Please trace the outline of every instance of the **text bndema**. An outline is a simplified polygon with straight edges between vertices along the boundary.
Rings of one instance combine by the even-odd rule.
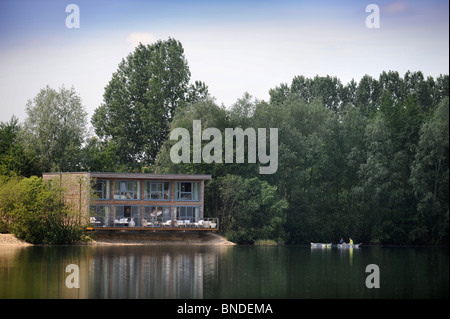
[[[273,312],[270,304],[241,304],[243,303],[235,304],[221,304],[221,308],[212,308],[212,306],[197,305],[193,306],[189,305],[186,303],[182,306],[178,306],[177,313],[180,314],[202,314],[207,317],[212,311],[216,312],[221,311],[222,314],[264,314],[268,313],[273,314]]]

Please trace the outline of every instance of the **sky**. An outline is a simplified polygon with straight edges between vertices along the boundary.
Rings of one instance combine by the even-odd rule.
[[[268,101],[270,89],[285,83],[290,84],[294,76],[301,75],[310,78],[327,75],[339,78],[344,85],[353,79],[357,82],[366,74],[377,79],[382,71],[398,71],[401,77],[408,71],[422,71],[425,76],[437,77],[442,74],[449,74],[449,2],[440,0],[366,0],[341,1],[329,0],[306,1],[282,0],[232,0],[228,1],[208,0],[182,1],[94,0],[0,0],[0,121],[7,122],[15,115],[22,123],[26,118],[26,105],[47,85],[55,89],[72,87],[80,96],[89,118],[102,103],[104,90],[121,60],[127,57],[138,43],[150,44],[160,39],[174,38],[182,43],[191,73],[191,82],[198,80],[205,82],[218,105],[230,106],[247,92],[255,98]],[[74,3],[79,9],[79,28],[69,28],[66,23],[67,17],[71,22],[74,12],[65,8]],[[368,4],[375,4],[380,11],[366,11]],[[370,27],[376,16],[380,18],[378,28]]]

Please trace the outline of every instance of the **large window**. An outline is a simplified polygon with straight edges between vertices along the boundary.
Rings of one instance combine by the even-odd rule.
[[[129,205],[115,205],[114,208],[114,226],[139,226],[141,225],[140,210],[140,206],[134,205],[133,206]]]
[[[200,183],[198,182],[175,182],[175,199],[179,201],[199,201],[200,195]]]
[[[114,199],[123,200],[139,200],[140,198],[140,182],[138,181],[115,181],[114,184]]]
[[[108,180],[97,180],[95,186],[95,194],[97,195],[97,199],[103,200],[107,200],[110,199],[110,181]]]
[[[191,207],[193,206],[177,206],[179,207],[175,207],[175,218],[178,220],[189,220],[190,222],[194,222],[198,221],[200,216],[199,213],[199,207],[197,206]]]
[[[146,226],[156,225],[159,223],[165,222],[169,220],[171,220],[171,211],[170,206],[144,206],[144,214],[142,222],[146,224],[148,225]]]
[[[109,227],[110,225],[110,212],[111,210],[109,205],[94,205],[91,207],[91,211],[90,222],[93,227]]]
[[[156,181],[145,181],[144,184],[144,199],[147,200],[170,200],[170,182]]]

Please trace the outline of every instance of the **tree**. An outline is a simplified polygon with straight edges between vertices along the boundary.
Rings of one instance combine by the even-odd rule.
[[[412,165],[412,169],[410,181],[413,186],[415,196],[418,200],[417,211],[416,224],[411,236],[411,240],[416,240],[418,239],[431,241],[431,243],[448,243],[449,227],[449,169],[448,165],[449,161],[449,99],[445,98],[436,109],[432,118],[425,122],[420,131],[420,139],[415,159]]]
[[[218,107],[211,99],[178,108],[171,127],[184,127],[192,134],[192,120],[202,120],[202,129],[213,126],[221,131],[226,127],[255,128],[278,128],[278,170],[275,174],[259,175],[255,165],[246,163],[219,164],[171,163],[168,151],[175,141],[167,141],[158,156],[158,172],[211,173],[214,179],[205,184],[205,213],[220,219],[222,231],[234,240],[251,242],[258,239],[281,237],[292,243],[308,243],[312,241],[336,241],[341,237],[349,236],[365,243],[396,244],[443,243],[448,237],[448,169],[444,164],[448,162],[448,98],[448,76],[425,79],[420,72],[407,72],[402,79],[396,71],[383,72],[378,79],[365,75],[358,84],[353,80],[343,87],[338,79],[329,76],[310,79],[300,76],[293,78],[291,85],[282,84],[270,91],[270,102],[258,101],[246,94],[227,109]],[[280,216],[261,204],[263,198],[272,198],[275,205],[286,206]],[[441,103],[442,98],[447,104],[447,115]],[[203,146],[210,141],[202,141]]]
[[[117,146],[117,155],[121,164],[127,165],[129,170],[137,169],[153,164],[160,149],[167,137],[170,125],[176,109],[187,102],[201,100],[208,94],[206,85],[199,81],[189,87],[190,72],[184,54],[184,49],[179,41],[170,38],[166,41],[158,41],[151,45],[139,44],[132,53],[122,60],[105,89],[103,104],[95,110],[92,120],[96,133],[102,140],[109,141],[114,140]]]
[[[226,175],[218,180],[221,204],[218,214],[222,230],[230,241],[251,243],[258,239],[286,240],[284,228],[286,220],[286,212],[287,204],[285,200],[279,198],[276,191],[276,187],[269,185],[266,181],[261,181],[256,177],[246,179],[236,175]]]
[[[39,168],[36,164],[35,160],[35,156],[33,152],[26,150],[19,137],[22,129],[17,118],[13,116],[9,122],[5,123],[1,122],[0,125],[0,175],[11,176],[15,175],[28,177],[34,174],[40,174]]]
[[[256,106],[259,102],[256,100],[252,100],[252,96],[246,92],[243,97],[239,99],[233,104],[228,112],[230,120],[231,127],[237,127],[246,128],[250,126],[250,122],[255,110]]]
[[[216,105],[212,99],[206,99],[195,103],[183,105],[178,108],[170,127],[171,131],[177,128],[183,128],[188,130],[190,135],[190,157],[191,161],[188,163],[174,163],[171,158],[170,154],[171,148],[179,141],[167,139],[161,148],[154,166],[154,171],[158,173],[183,173],[198,174],[205,173],[222,175],[227,166],[232,164],[216,163],[204,163],[202,158],[202,163],[193,163],[193,121],[197,120],[201,121],[201,125],[202,131],[209,127],[216,128],[223,133],[225,127],[229,127],[226,115],[226,111],[222,108]],[[207,140],[201,140],[201,149],[210,142]]]
[[[391,135],[387,127],[386,122],[382,114],[378,114],[369,122],[365,132],[365,137],[366,149],[365,162],[361,164],[358,172],[359,176],[359,180],[358,184],[354,186],[352,192],[359,204],[359,208],[364,219],[364,224],[358,235],[363,237],[364,241],[376,242],[380,243],[385,237],[383,230],[383,219],[389,209],[389,198],[392,191],[391,166],[391,160],[393,156],[393,148]]]
[[[18,238],[34,244],[72,244],[83,240],[86,222],[85,217],[81,216],[79,210],[65,202],[61,197],[62,190],[55,184],[43,181],[42,178],[33,176],[29,178],[22,178],[14,177],[0,184],[0,220],[6,222],[10,231]]]
[[[320,100],[326,108],[337,111],[342,104],[348,102],[353,94],[353,82],[348,86],[344,87],[338,78],[329,76],[321,77],[317,75],[312,79],[308,79],[303,76],[295,76],[289,88],[285,83],[269,91],[271,102],[279,104],[284,102],[290,96],[308,103],[312,102],[315,98]]]
[[[119,163],[117,156],[118,150],[118,146],[114,140],[108,141],[101,141],[96,137],[92,137],[87,140],[85,146],[81,149],[82,159],[81,166],[81,170],[85,171],[108,172],[125,172],[128,168],[124,165]]]
[[[271,185],[277,186],[278,196],[288,202],[286,232],[290,234],[289,240],[293,242],[307,242],[313,238],[319,240],[319,236],[329,238],[331,232],[329,227],[332,223],[324,222],[324,218],[329,218],[323,204],[326,195],[323,191],[330,180],[327,171],[328,158],[327,153],[327,138],[330,134],[331,123],[335,115],[333,111],[323,105],[320,97],[314,99],[308,103],[302,98],[289,94],[285,100],[281,99],[271,103],[260,103],[256,105],[252,124],[256,127],[277,127],[279,131],[279,167],[278,172],[263,178]],[[323,225],[327,225],[327,231]]]
[[[361,109],[362,114],[368,116],[377,112],[377,107],[379,106],[379,102],[381,89],[379,84],[377,80],[365,74],[360,81],[357,87],[355,99],[356,101],[356,106]]]
[[[33,100],[29,100],[26,107],[27,118],[26,118],[21,135],[26,149],[35,153],[42,171],[75,171],[79,169],[80,163],[80,149],[83,142],[86,129],[86,120],[87,114],[80,100],[73,87],[69,90],[62,87],[58,91],[47,86],[41,90]]]

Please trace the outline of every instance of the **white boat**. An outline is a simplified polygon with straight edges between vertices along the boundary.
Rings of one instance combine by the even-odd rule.
[[[325,248],[332,247],[332,244],[330,243],[311,243],[311,247],[320,248]]]
[[[357,248],[363,243],[358,243],[360,244],[337,244],[337,247],[340,248]]]

